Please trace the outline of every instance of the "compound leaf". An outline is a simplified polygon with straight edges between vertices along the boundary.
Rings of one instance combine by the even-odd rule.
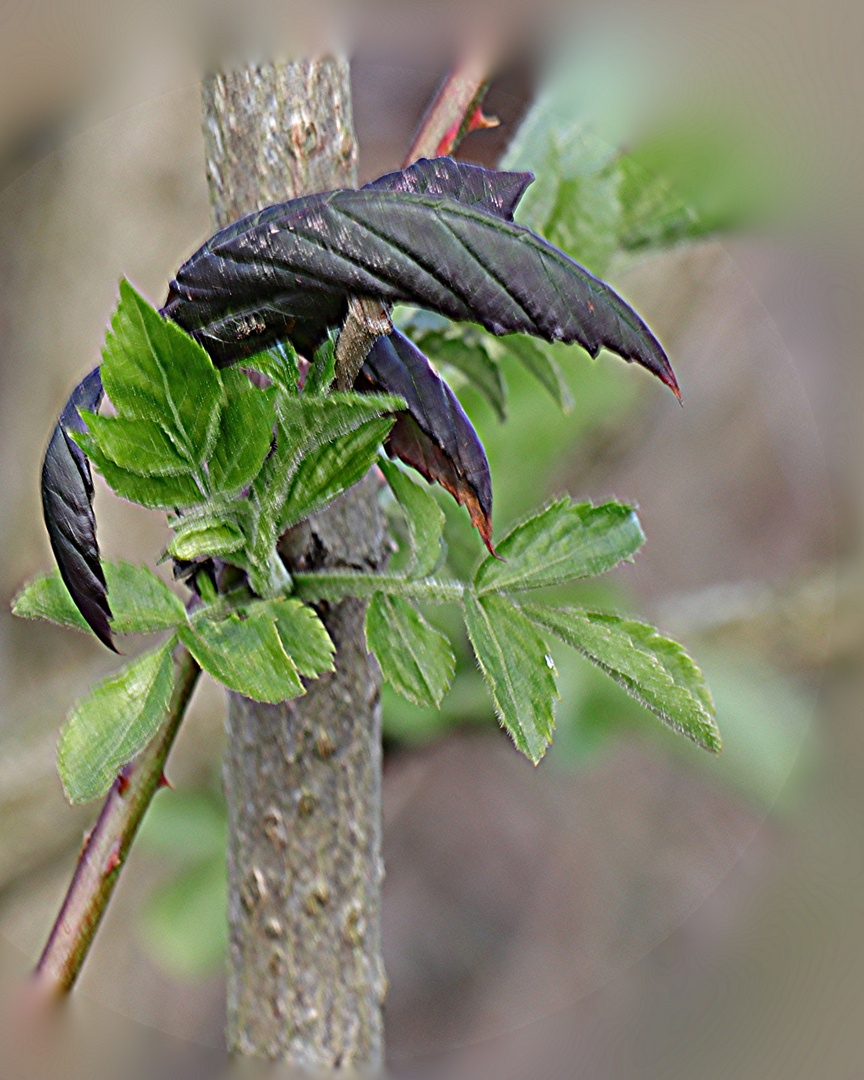
[[[241,549],[245,542],[244,534],[237,524],[230,519],[208,516],[201,519],[193,519],[188,522],[181,518],[174,525],[176,533],[168,547],[168,553],[178,560],[190,561],[203,557],[226,556]]]
[[[222,372],[222,379],[227,399],[221,413],[218,435],[209,464],[209,472],[213,487],[217,493],[230,494],[250,483],[259,472],[271,444],[275,422],[274,407],[275,390],[265,390],[253,385],[243,371],[235,368]]]
[[[104,568],[108,587],[110,591],[114,614],[112,630],[121,634],[144,634],[174,628],[185,621],[185,609],[180,599],[158,578],[147,568],[134,566],[126,562],[106,562]],[[15,615],[29,619],[41,618],[69,628],[88,631],[88,626],[75,605],[57,570],[36,577],[23,588],[14,599],[12,609]]]
[[[120,496],[150,508],[170,510],[174,508],[198,505],[206,500],[207,496],[189,471],[181,475],[166,476],[144,475],[122,468],[108,458],[88,432],[72,432],[71,436],[100,472],[110,487]]]
[[[573,398],[559,366],[548,355],[546,348],[526,337],[513,336],[504,339],[499,343],[504,355],[509,355],[521,362],[532,375],[544,386],[563,412],[569,412],[573,406]]]
[[[111,610],[108,602],[104,573],[100,560],[93,506],[93,480],[89,462],[71,435],[84,430],[80,409],[96,410],[102,400],[103,391],[99,368],[95,368],[73,390],[56,424],[46,452],[41,475],[41,491],[44,519],[52,548],[61,576],[76,606],[100,641],[115,652],[110,627]]]
[[[325,672],[334,670],[333,659],[335,647],[323,623],[313,608],[292,597],[267,602],[267,609],[275,619],[277,630],[285,652],[290,656],[300,674],[313,679]]]
[[[457,337],[444,333],[424,334],[419,343],[435,362],[448,364],[460,371],[489,403],[501,421],[506,420],[506,387],[500,367],[479,335],[468,331]]]
[[[393,417],[372,420],[328,443],[308,451],[296,467],[281,514],[278,531],[280,532],[324,507],[362,478],[376,461],[379,449],[393,425]]]
[[[104,417],[92,412],[81,411],[81,415],[86,425],[88,434],[104,455],[122,469],[146,476],[175,476],[189,473],[190,467],[159,423],[149,419],[121,417]]]
[[[260,605],[243,614],[232,613],[220,621],[200,620],[193,626],[181,627],[179,637],[205,671],[229,689],[258,701],[277,703],[305,693],[295,664],[284,648],[277,632],[274,614]]]
[[[415,344],[397,329],[389,335],[378,339],[373,346],[358,379],[358,384],[398,393],[407,407],[397,418],[387,444],[387,452],[416,469],[428,480],[442,485],[459,503],[468,509],[471,521],[491,551],[492,521],[492,491],[490,471],[484,448],[458,400]]]
[[[305,197],[256,212],[218,232],[179,269],[163,311],[203,343],[218,364],[230,363],[281,337],[291,337],[297,347],[321,340],[329,327],[340,322],[348,294],[372,295],[387,303],[404,302],[423,306],[455,320],[478,322],[495,334],[523,332],[551,341],[578,342],[594,356],[604,347],[647,368],[677,393],[675,378],[663,349],[640,317],[609,287],[540,236],[477,203],[464,203],[449,195],[402,189],[396,184],[386,189],[339,190]]]
[[[325,394],[330,386],[335,376],[335,344],[333,339],[328,336],[315,351],[313,359],[307,372],[303,388],[303,393],[310,396]]]
[[[420,578],[430,575],[436,569],[441,557],[441,542],[445,521],[445,515],[433,497],[391,462],[380,460],[379,465],[393,493],[403,510],[408,527],[412,552],[409,576]]]
[[[206,352],[176,325],[163,317],[137,293],[127,280],[120,283],[120,297],[103,350],[102,378],[106,392],[120,416],[153,420],[163,427],[190,468],[197,468],[208,458],[217,434],[222,392],[219,376]]]

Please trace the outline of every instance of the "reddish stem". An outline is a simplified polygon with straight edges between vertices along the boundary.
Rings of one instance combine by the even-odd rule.
[[[423,119],[404,162],[404,168],[422,157],[445,156],[451,154],[468,132],[479,128],[496,126],[498,121],[484,117],[480,106],[489,82],[489,65],[484,55],[473,54],[463,59],[444,80]]]
[[[156,736],[137,758],[120,772],[107,796],[96,824],[85,840],[70,886],[33,976],[34,984],[48,996],[67,994],[76,980],[117,882],[131,844],[153,796],[162,784],[164,766],[200,673],[200,667],[184,646],[178,646],[174,653],[175,684],[166,719]]]

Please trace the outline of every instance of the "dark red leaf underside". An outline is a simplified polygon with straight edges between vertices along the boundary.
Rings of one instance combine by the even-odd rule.
[[[429,481],[440,484],[468,509],[472,524],[477,528],[488,549],[492,552],[492,492],[490,471],[484,448],[461,404],[424,355],[407,337],[397,330],[375,343],[358,379],[358,389],[364,379],[370,389],[383,390],[400,395],[406,402],[408,411],[399,414],[386,444],[388,453],[416,469]]]

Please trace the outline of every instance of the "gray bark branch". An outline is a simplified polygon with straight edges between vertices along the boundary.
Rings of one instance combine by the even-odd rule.
[[[267,706],[230,695],[225,780],[229,819],[229,955],[227,1041],[232,1052],[282,1061],[296,1068],[375,1070],[382,1060],[382,1007],[385,984],[380,944],[381,818],[380,673],[365,648],[364,603],[354,599],[322,608],[322,615],[337,648],[335,673],[310,684],[307,695],[280,706]],[[215,222],[220,226],[262,206],[306,193],[356,184],[356,153],[347,62],[329,58],[216,75],[205,82],[203,97],[208,178]],[[378,568],[385,561],[386,537],[371,475],[321,514],[291,531],[282,544],[288,568]]]

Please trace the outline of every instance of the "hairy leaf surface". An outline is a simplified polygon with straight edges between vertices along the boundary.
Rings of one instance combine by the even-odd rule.
[[[678,643],[664,637],[652,626],[621,616],[569,608],[554,608],[541,605],[524,605],[523,612],[536,623],[555,634],[607,673],[629,693],[671,727],[705,748],[716,752],[721,749],[721,740],[714,718],[714,705],[700,670]]]
[[[68,798],[74,803],[90,801],[106,793],[120,768],[131,760],[153,737],[166,715],[174,683],[172,655],[173,639],[158,648],[143,654],[100,682],[75,705],[62,731],[58,748],[58,769]]]
[[[335,647],[319,616],[311,607],[293,598],[284,598],[266,603],[266,609],[275,619],[277,630],[285,652],[290,656],[300,674],[310,678],[316,677],[327,671],[334,671],[333,658]]]
[[[535,763],[539,762],[551,740],[554,723],[554,702],[558,697],[554,667],[546,643],[530,620],[509,600],[496,593],[481,596],[465,593],[465,622],[475,655],[491,692],[499,719],[518,747]]]
[[[121,562],[105,562],[104,573],[111,593],[114,613],[112,629],[119,634],[146,634],[174,628],[185,621],[185,609],[179,597],[148,569]],[[88,632],[88,626],[72,599],[58,571],[36,576],[14,598],[12,608],[14,614],[20,617],[32,619],[40,618],[67,627]]]
[[[441,544],[445,520],[444,514],[433,497],[412,480],[394,464],[381,459],[380,466],[390,487],[403,510],[409,530],[411,549],[411,561],[409,569],[409,576],[418,578],[425,577],[432,573],[440,561],[442,549]]]
[[[617,503],[609,503],[596,507],[589,503],[575,504],[568,497],[558,500],[513,528],[498,547],[499,559],[486,558],[477,570],[474,583],[478,591],[529,589],[558,584],[603,573],[634,554],[645,540],[634,509]]]
[[[377,593],[372,599],[367,610],[365,627],[367,644],[378,660],[384,677],[396,691],[418,706],[439,706],[452,681],[456,662],[450,642],[427,622],[413,603],[398,596]]]
[[[228,688],[257,701],[277,703],[305,693],[295,664],[284,648],[276,628],[275,615],[270,611],[260,606],[243,617],[233,613],[218,622],[201,620],[194,627],[183,627],[179,632],[180,638],[204,670]]]

